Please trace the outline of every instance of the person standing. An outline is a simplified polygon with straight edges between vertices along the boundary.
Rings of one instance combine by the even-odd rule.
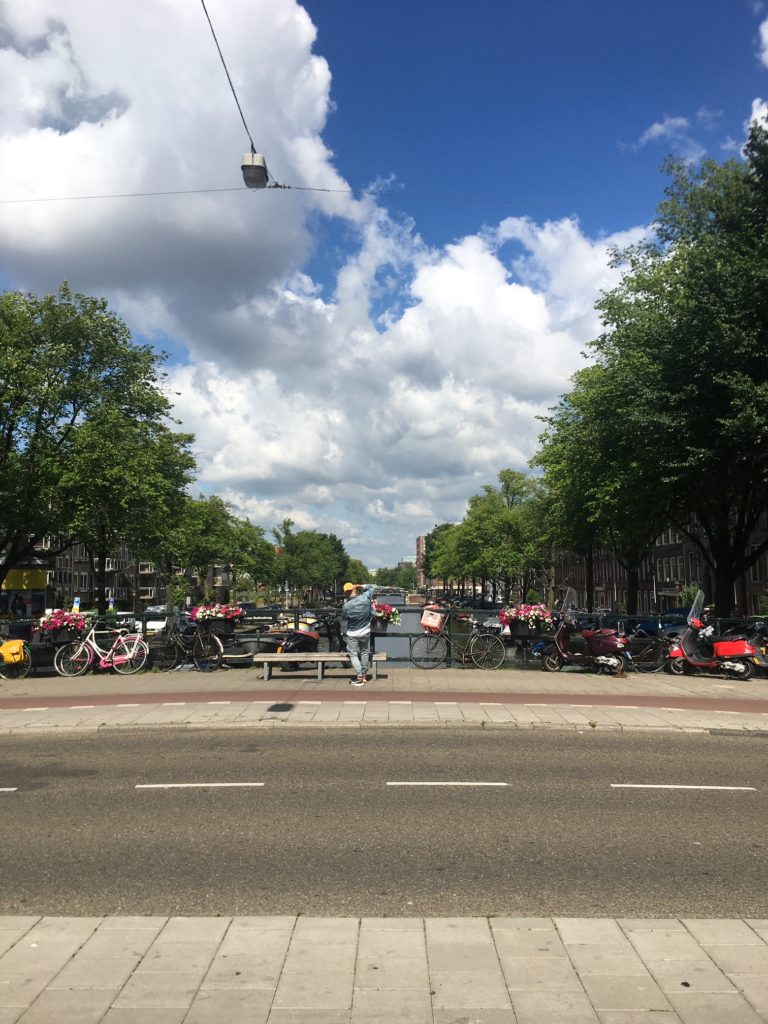
[[[353,669],[357,676],[350,684],[357,687],[365,685],[370,661],[370,652],[372,609],[371,605],[374,594],[374,587],[369,584],[365,585],[345,583],[343,589],[345,594],[350,595],[342,607],[340,617],[342,630]]]

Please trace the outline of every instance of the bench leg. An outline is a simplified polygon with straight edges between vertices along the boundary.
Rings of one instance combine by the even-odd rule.
[[[373,681],[376,681],[378,677],[378,662],[372,660],[371,664],[372,668],[372,675]]]
[[[322,681],[324,677],[324,662],[318,660],[317,665],[317,680]]]
[[[267,662],[263,662],[263,678],[265,681],[269,681],[271,677],[271,663]]]

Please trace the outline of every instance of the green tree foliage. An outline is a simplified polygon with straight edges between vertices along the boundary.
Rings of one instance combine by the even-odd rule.
[[[285,581],[291,589],[305,591],[307,597],[320,595],[323,589],[330,588],[338,591],[349,574],[349,558],[340,539],[334,535],[311,530],[293,532],[293,522],[286,518],[281,526],[273,530],[278,546],[275,569],[277,581]]]
[[[670,522],[696,542],[715,576],[715,604],[722,615],[732,608],[734,581],[768,549],[768,539],[758,525],[768,502],[768,222],[768,132],[763,122],[751,126],[745,161],[705,162],[696,170],[675,159],[666,163],[671,179],[650,240],[617,255],[616,262],[624,267],[622,282],[597,303],[606,329],[591,345],[597,366],[576,376],[573,390],[549,420],[541,464],[545,466],[550,493],[564,510],[567,496],[583,496],[585,521],[574,528],[584,538],[592,528],[622,552],[629,567],[659,528]]]
[[[106,560],[121,543],[127,543],[136,557],[143,557],[167,541],[171,524],[186,501],[185,489],[191,479],[194,461],[189,449],[193,435],[174,433],[164,423],[151,420],[126,419],[121,409],[105,401],[76,431],[72,440],[70,457],[62,471],[60,484],[62,496],[68,510],[68,528],[75,539],[84,542],[95,562],[98,610],[103,614],[106,610],[105,572]]]
[[[416,570],[413,564],[407,563],[402,565],[393,567],[383,567],[377,570],[376,575],[376,584],[383,587],[393,587],[411,591],[415,589],[416,579]]]
[[[160,432],[171,407],[162,389],[161,357],[148,346],[135,345],[125,324],[107,308],[106,301],[73,293],[64,282],[56,295],[42,297],[10,291],[0,295],[0,487],[0,583],[12,567],[31,555],[37,542],[47,534],[70,535],[70,489],[62,487],[62,477],[72,470],[78,436],[98,415],[118,414],[123,425],[136,424],[137,429]]]

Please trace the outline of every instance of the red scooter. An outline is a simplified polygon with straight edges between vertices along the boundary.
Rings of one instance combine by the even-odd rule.
[[[569,587],[563,600],[560,622],[553,641],[542,653],[542,667],[544,671],[559,671],[565,665],[579,666],[600,672],[623,676],[631,658],[627,645],[627,639],[612,628],[582,629],[581,634],[585,642],[584,648],[574,649],[571,640],[571,635],[574,631],[576,622],[574,611],[576,598],[576,592]]]
[[[730,635],[726,637],[716,637],[712,626],[706,625],[702,617],[704,594],[699,590],[688,615],[688,627],[668,655],[668,667],[671,672],[678,675],[698,671],[725,675],[731,678],[750,679],[758,662],[758,650],[742,635]]]

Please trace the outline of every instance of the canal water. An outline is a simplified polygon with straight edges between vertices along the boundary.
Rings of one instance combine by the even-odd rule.
[[[401,618],[400,625],[389,624],[386,635],[372,635],[372,650],[386,653],[388,661],[405,663],[409,662],[410,645],[414,636],[423,632],[420,622],[423,608],[419,606],[407,606],[402,597],[382,595],[381,600],[398,608]],[[529,650],[516,647],[507,641],[505,645],[506,656],[505,661],[505,668],[535,669],[541,666],[541,660],[531,656]],[[479,610],[474,616],[482,623],[493,614]]]

